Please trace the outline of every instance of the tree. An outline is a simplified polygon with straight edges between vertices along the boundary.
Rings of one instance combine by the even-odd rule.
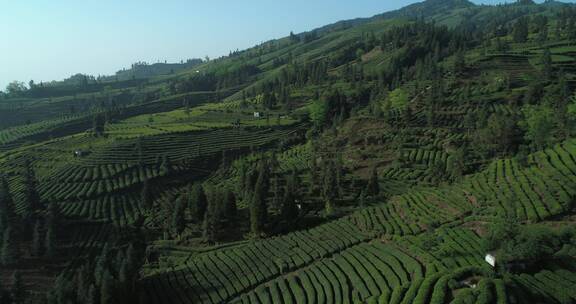
[[[282,203],[281,215],[283,219],[287,221],[291,221],[297,218],[299,213],[299,210],[296,204],[296,199],[295,201],[294,193],[290,191],[286,191],[283,198]]]
[[[233,192],[229,189],[225,189],[224,201],[226,218],[229,220],[231,220],[235,218],[237,214],[237,206],[236,197]]]
[[[515,24],[513,30],[513,38],[514,42],[519,43],[523,43],[527,41],[529,32],[529,26],[528,19],[525,17],[521,17]]]
[[[287,180],[286,190],[282,199],[281,215],[284,220],[289,221],[293,220],[297,217],[299,213],[299,209],[296,202],[299,197],[300,181],[296,170],[292,170],[292,172],[290,176]]]
[[[56,253],[56,249],[54,231],[55,228],[51,224],[48,228],[45,235],[44,244],[45,256],[51,258],[49,257],[54,257]]]
[[[33,212],[41,208],[41,200],[37,188],[38,183],[36,177],[32,164],[29,160],[26,160],[25,165],[25,169],[23,173],[24,185],[24,194],[28,209],[27,212]]]
[[[208,204],[207,198],[204,189],[201,184],[197,183],[192,188],[190,194],[189,201],[193,216],[195,220],[199,223],[204,220]]]
[[[466,62],[465,58],[464,51],[460,50],[456,53],[455,58],[454,65],[453,69],[455,74],[458,75],[462,74],[464,71],[466,67]]]
[[[105,270],[102,276],[101,282],[100,293],[100,304],[109,304],[113,303],[113,278],[109,271]]]
[[[176,203],[175,207],[174,207],[171,219],[171,227],[173,232],[178,235],[181,235],[183,231],[184,231],[186,226],[185,213],[185,207],[184,200],[182,199],[178,199]]]
[[[549,82],[552,78],[553,73],[552,64],[552,59],[550,50],[547,47],[544,51],[542,56],[540,60],[542,66],[541,71],[543,75],[544,80]]]
[[[520,126],[525,130],[525,138],[533,144],[538,149],[542,149],[544,148],[554,141],[554,131],[556,126],[554,112],[548,105],[527,105],[521,110],[524,115],[524,120],[520,122]]]
[[[266,171],[263,166],[261,166],[260,173],[255,186],[250,207],[250,213],[251,231],[254,236],[258,238],[263,232],[267,217],[267,205],[266,200],[267,188],[266,183],[267,179],[267,175]]]
[[[9,96],[13,97],[17,97],[21,96],[25,93],[27,89],[25,84],[22,82],[17,81],[13,81],[8,84],[6,88],[6,92]]]
[[[515,151],[517,144],[517,125],[515,116],[510,116],[500,113],[493,113],[487,120],[484,127],[478,130],[475,135],[475,139],[473,142],[475,151],[479,152],[484,157],[492,155],[496,153],[509,153]],[[482,126],[484,118],[478,118],[478,126]]]
[[[101,113],[97,114],[96,114],[93,119],[93,131],[95,136],[99,137],[104,136],[105,132],[105,127],[106,121],[104,117]]]
[[[167,154],[162,157],[162,161],[160,167],[160,171],[162,175],[169,175],[172,171],[172,167],[171,162]]]
[[[33,256],[41,256],[42,252],[42,242],[41,225],[40,221],[36,221],[33,231],[32,244],[31,252]]]
[[[209,193],[208,197],[209,197],[207,210],[206,210],[203,224],[204,238],[208,243],[214,243],[218,238],[220,232],[222,219],[223,216],[226,211],[225,200],[227,195],[219,189],[211,189],[207,192]]]
[[[26,299],[27,293],[26,288],[22,279],[22,275],[19,271],[15,271],[13,274],[12,279],[12,289],[11,287],[12,303],[15,304],[24,304]]]
[[[408,95],[405,90],[399,88],[389,93],[388,97],[392,109],[404,109],[408,105],[409,99]]]
[[[8,182],[3,176],[0,176],[0,236],[6,228],[11,225],[13,221],[16,214],[14,209],[14,205]]]
[[[568,109],[570,101],[570,90],[568,85],[564,74],[560,73],[558,77],[558,81],[547,90],[545,97],[546,104],[550,106],[554,112],[558,129],[558,133],[560,139],[564,139],[568,137],[570,132],[569,121],[569,116]]]
[[[321,100],[313,102],[309,108],[310,117],[312,121],[317,129],[321,129],[327,122],[327,118],[328,112],[329,111],[327,102],[324,100]]]
[[[151,196],[148,179],[145,179],[143,183],[141,191],[140,200],[140,204],[143,209],[151,209],[153,206],[153,200]]]
[[[463,148],[460,148],[448,157],[447,164],[447,170],[452,180],[456,180],[462,177],[463,176],[466,169],[465,163],[464,150]]]
[[[377,169],[375,166],[372,170],[371,175],[368,182],[366,190],[366,194],[370,196],[378,196],[380,192],[379,181]]]
[[[14,241],[14,233],[12,227],[9,227],[4,230],[4,233],[2,239],[2,245],[0,248],[0,264],[6,266],[12,265],[17,262],[18,253],[17,246]]]

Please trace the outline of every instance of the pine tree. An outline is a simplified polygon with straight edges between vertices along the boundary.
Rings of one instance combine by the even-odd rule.
[[[378,196],[380,192],[380,190],[378,174],[376,167],[372,168],[372,172],[366,188],[366,194],[370,196]]]
[[[11,227],[7,227],[4,232],[2,239],[2,245],[0,248],[0,264],[6,266],[12,265],[17,262],[18,252],[15,242],[14,237],[14,233]]]
[[[552,59],[550,50],[548,48],[546,49],[545,49],[543,54],[541,58],[542,71],[543,77],[545,81],[549,81],[552,80],[553,71],[552,68]]]
[[[454,73],[457,75],[459,75],[463,73],[466,67],[466,62],[465,58],[464,51],[461,50],[456,53],[454,65]]]
[[[12,279],[12,284],[11,293],[12,303],[15,304],[24,304],[27,296],[27,293],[26,288],[22,279],[22,275],[19,271],[15,271],[13,274]]]
[[[166,154],[162,157],[162,161],[160,167],[160,173],[165,176],[165,175],[169,175],[172,171],[172,166],[169,158]]]
[[[85,298],[82,302],[82,303],[91,304],[97,304],[97,299],[96,288],[94,284],[90,284],[89,288],[88,286],[88,291]]]
[[[200,224],[204,219],[208,204],[207,198],[204,189],[201,184],[198,183],[193,186],[191,191],[189,201],[190,199],[190,207],[194,216],[194,219]]]
[[[140,206],[144,209],[151,209],[153,206],[153,202],[150,191],[149,182],[147,178],[146,180],[144,180],[140,194]]]
[[[106,121],[103,115],[102,114],[98,114],[94,116],[93,121],[93,131],[95,135],[95,136],[99,137],[104,135],[105,131],[105,125]]]
[[[13,224],[14,219],[16,214],[14,208],[13,200],[10,191],[9,186],[7,181],[4,177],[0,177],[0,237],[2,234],[9,225]]]
[[[223,202],[222,200],[223,198],[221,194],[213,190],[214,191],[210,191],[210,198],[207,209],[205,215],[203,226],[204,234],[203,236],[206,241],[211,244],[218,240],[222,211],[223,211],[221,206]]]
[[[36,221],[33,232],[32,245],[31,252],[33,256],[41,256],[42,252],[42,246],[43,246],[42,242],[41,225],[40,221]]]
[[[38,183],[36,177],[32,164],[28,159],[25,163],[25,168],[23,173],[24,185],[24,192],[25,200],[27,204],[27,213],[33,212],[37,210],[41,207],[41,201],[40,196],[37,190]]]
[[[267,217],[267,206],[266,202],[265,181],[264,182],[265,174],[260,174],[255,187],[250,208],[251,231],[254,236],[258,238],[263,233],[264,227]]]
[[[51,258],[49,257],[54,257],[56,253],[56,246],[55,242],[54,229],[55,229],[53,225],[49,225],[45,235],[44,244],[44,248],[45,256]]]
[[[224,201],[225,207],[225,211],[226,217],[228,220],[232,220],[236,217],[237,213],[237,208],[236,197],[233,192],[229,189],[225,189]]]
[[[100,304],[109,304],[113,303],[113,278],[109,271],[105,270],[100,281],[101,282],[100,291]]]
[[[184,200],[180,199],[176,202],[176,206],[174,207],[171,219],[171,226],[172,230],[175,234],[180,235],[184,230],[186,226],[185,213],[185,207]]]
[[[521,17],[515,24],[513,30],[513,36],[514,42],[519,43],[523,43],[527,41],[529,32],[529,28],[528,19],[525,17]]]

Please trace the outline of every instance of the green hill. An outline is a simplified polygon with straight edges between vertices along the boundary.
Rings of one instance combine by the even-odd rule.
[[[15,87],[0,95],[0,303],[15,303],[19,290],[33,303],[573,303],[576,299],[576,231],[574,226],[576,199],[576,5],[550,1],[539,5],[529,1],[497,6],[476,5],[464,0],[430,0],[369,18],[349,20],[267,42],[221,58],[177,64],[136,65],[109,77],[74,76],[64,81]],[[16,271],[21,277],[22,286],[10,278]],[[496,266],[488,264],[486,257],[494,257]]]

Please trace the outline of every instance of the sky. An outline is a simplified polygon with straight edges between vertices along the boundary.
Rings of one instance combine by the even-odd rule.
[[[258,0],[94,0],[0,0],[0,91],[12,80],[40,82],[63,79],[77,73],[93,75],[109,75],[138,61],[152,63],[160,61],[176,62],[190,58],[217,57],[228,54],[230,50],[244,49],[268,40],[285,36],[291,31],[299,33],[341,20],[359,17],[368,17],[420,1],[410,0],[338,0],[300,0],[280,1]],[[475,3],[498,4],[505,0],[483,0]]]

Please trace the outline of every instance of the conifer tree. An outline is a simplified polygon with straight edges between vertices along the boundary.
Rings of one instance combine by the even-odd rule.
[[[204,220],[206,211],[207,209],[208,203],[205,191],[201,184],[197,183],[192,188],[189,199],[190,203],[190,207],[195,220],[200,223]]]
[[[41,225],[40,221],[36,221],[35,225],[34,226],[32,240],[32,245],[31,252],[33,256],[41,256],[42,252],[42,246],[43,246],[41,230]]]
[[[514,42],[519,43],[523,43],[527,41],[529,32],[529,28],[528,19],[525,17],[521,17],[515,24],[513,30],[513,36]]]
[[[236,197],[233,192],[229,189],[225,189],[224,201],[225,207],[225,211],[226,217],[228,220],[232,220],[236,217],[237,213],[237,202]]]
[[[16,215],[12,198],[7,180],[3,177],[0,177],[0,237],[6,228],[13,223],[15,215]],[[2,240],[1,236],[0,240]]]
[[[366,190],[366,194],[372,196],[378,196],[380,192],[380,190],[378,174],[376,167],[374,167],[371,174],[370,178],[368,182]]]
[[[24,192],[25,200],[27,204],[27,212],[29,213],[33,212],[37,210],[41,207],[41,201],[40,196],[37,189],[38,184],[34,170],[32,164],[28,159],[25,163],[25,168],[23,173],[24,185]]]
[[[105,270],[100,281],[101,281],[100,292],[100,304],[112,304],[113,302],[113,278],[109,271]]]
[[[223,196],[218,192],[213,189],[210,193],[210,197],[204,219],[203,226],[203,236],[206,241],[211,244],[217,241],[219,233],[222,213]]]
[[[263,232],[267,217],[267,206],[266,202],[265,181],[265,174],[261,173],[256,183],[250,207],[250,211],[251,231],[254,236],[258,238]]]
[[[27,291],[22,278],[22,274],[18,271],[13,272],[12,280],[12,284],[11,293],[12,303],[15,304],[24,304],[26,300],[27,295]]]
[[[169,175],[172,171],[172,166],[169,158],[167,154],[162,157],[162,161],[160,167],[160,173],[163,175]]]
[[[56,253],[56,246],[55,242],[54,229],[55,229],[53,225],[49,225],[47,230],[45,234],[44,243],[44,248],[45,256],[51,258],[49,257],[54,257]]]
[[[466,65],[465,55],[463,50],[461,50],[456,53],[454,65],[454,73],[457,75],[459,75],[464,72]]]
[[[141,208],[146,209],[151,209],[153,206],[153,201],[151,195],[149,183],[148,179],[144,180],[140,194],[140,204]]]
[[[4,232],[2,239],[2,245],[0,248],[0,265],[7,266],[12,265],[17,262],[18,252],[15,242],[15,238],[14,233],[12,227],[7,227]]]
[[[186,226],[185,213],[185,204],[183,199],[179,199],[176,203],[176,206],[174,207],[171,219],[171,227],[173,232],[177,235],[181,235],[184,230]]]
[[[94,116],[93,121],[93,131],[95,136],[100,137],[104,135],[105,131],[105,125],[106,121],[104,116],[102,114],[98,114]]]
[[[552,80],[553,71],[552,68],[552,62],[551,53],[549,49],[545,49],[543,54],[541,58],[542,71],[543,77],[545,81],[549,81]]]

